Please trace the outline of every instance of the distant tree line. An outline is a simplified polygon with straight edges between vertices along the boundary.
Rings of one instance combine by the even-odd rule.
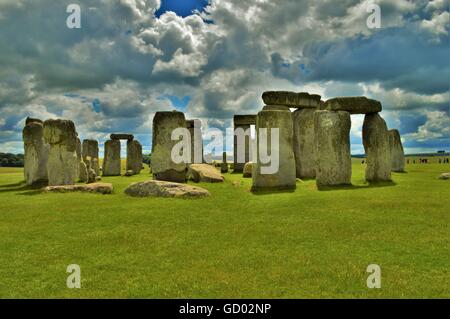
[[[149,155],[143,155],[143,163],[150,165],[151,163],[151,154],[147,154]]]
[[[0,167],[23,167],[24,165],[24,155],[22,154],[1,153],[0,153]]]

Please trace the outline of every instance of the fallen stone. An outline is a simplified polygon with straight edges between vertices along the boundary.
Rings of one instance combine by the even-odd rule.
[[[252,177],[252,173],[254,164],[253,162],[247,162],[244,166],[243,173],[243,177],[246,178],[250,178]]]
[[[446,180],[450,179],[450,173],[445,173],[441,174],[438,178],[438,179],[445,180]]]
[[[380,102],[376,100],[370,99],[362,96],[360,97],[339,97],[328,100],[320,107],[320,109],[334,111],[346,111],[352,114],[363,114],[376,113],[381,112],[382,106]]]
[[[294,108],[315,108],[319,107],[321,96],[314,94],[310,95],[309,93],[305,92],[295,93],[297,92],[279,91],[268,91],[263,93],[262,98],[266,105],[283,105],[288,106]]]
[[[113,192],[113,188],[112,184],[108,183],[91,183],[93,184],[75,185],[66,185],[52,186],[48,186],[43,190],[46,192],[58,192],[62,193],[71,192],[86,192],[91,193],[110,194]]]
[[[152,180],[142,182],[134,183],[130,185],[125,189],[125,193],[130,196],[137,197],[165,197],[188,198],[198,198],[203,197],[210,196],[210,193],[205,189],[198,187],[185,184],[164,181]]]
[[[190,164],[187,175],[189,180],[191,180],[197,183],[200,182],[212,183],[223,182],[224,178],[219,172],[216,168],[208,164]]]

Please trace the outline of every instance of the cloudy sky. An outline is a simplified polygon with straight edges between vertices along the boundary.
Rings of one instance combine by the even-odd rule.
[[[304,91],[322,95],[324,100],[337,96],[354,96],[363,95],[382,101],[383,115],[389,127],[399,129],[407,152],[450,150],[449,89],[450,82],[449,9],[446,0],[389,0],[369,1],[347,0],[228,0],[87,0],[83,1],[25,0],[0,0],[0,152],[23,153],[21,134],[25,117],[66,118],[74,121],[81,138],[97,138],[103,143],[111,132],[133,132],[148,152],[151,148],[151,124],[155,111],[179,109],[189,118],[202,119],[203,127],[230,128],[233,114],[257,113],[262,106],[261,93],[266,90],[281,90]],[[352,116],[352,153],[362,153],[361,136],[362,116]],[[68,29],[66,8],[72,2],[81,6],[81,29]],[[366,9],[372,1],[381,7],[381,29],[369,29],[366,22],[370,14]]]

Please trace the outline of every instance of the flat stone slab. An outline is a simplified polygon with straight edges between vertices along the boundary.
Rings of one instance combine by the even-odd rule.
[[[215,183],[224,181],[224,178],[216,168],[211,165],[207,164],[190,164],[187,175],[189,180],[191,180],[197,183],[200,182]]]
[[[346,111],[352,114],[363,114],[376,113],[381,112],[382,106],[380,102],[376,100],[370,99],[362,96],[360,97],[339,97],[328,100],[322,105],[321,104],[320,109],[334,111]]]
[[[446,180],[450,179],[450,173],[445,173],[441,174],[438,178],[438,179],[445,180]]]
[[[293,108],[318,108],[320,104],[321,99],[321,95],[311,94],[305,92],[295,93],[297,92],[281,91],[267,91],[263,93],[262,98],[266,105],[282,105],[287,106]]]
[[[185,184],[155,180],[149,180],[142,182],[134,183],[130,185],[125,189],[125,193],[130,196],[137,197],[164,197],[187,198],[198,198],[210,196],[210,192],[205,189],[198,187]]]
[[[113,191],[113,187],[111,183],[91,183],[93,184],[77,185],[70,185],[52,186],[48,186],[43,190],[46,192],[56,192],[60,193],[73,192],[86,192],[90,193],[111,194]]]
[[[111,140],[133,140],[134,138],[135,137],[131,134],[111,134],[110,137]]]

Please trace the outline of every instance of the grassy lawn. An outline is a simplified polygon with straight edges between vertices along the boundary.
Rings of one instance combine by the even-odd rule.
[[[437,180],[439,173],[450,172],[450,164],[407,165],[408,173],[393,174],[394,183],[373,187],[364,183],[364,166],[356,159],[353,166],[353,188],[318,191],[314,181],[297,181],[297,191],[255,195],[250,192],[251,179],[243,179],[240,175],[226,174],[226,182],[222,184],[199,184],[211,192],[211,198],[196,200],[127,197],[123,191],[129,183],[151,178],[147,170],[134,177],[108,177],[102,181],[114,183],[114,195],[76,194],[42,194],[39,190],[24,187],[22,169],[0,168],[0,297],[80,298],[84,297],[183,298],[311,298],[450,297],[450,181]],[[382,289],[368,289],[366,267],[373,263],[381,265]],[[68,264],[80,264],[82,289],[67,289],[66,284]],[[232,181],[244,181],[241,187],[232,186]]]

